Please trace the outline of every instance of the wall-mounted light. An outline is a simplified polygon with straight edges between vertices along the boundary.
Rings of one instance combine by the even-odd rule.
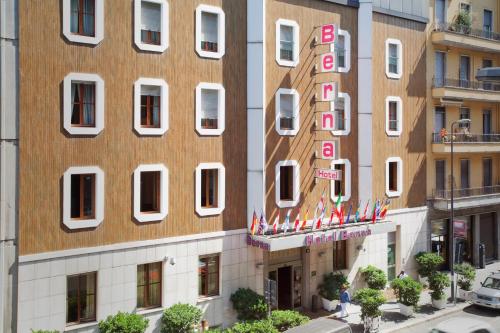
[[[170,263],[171,266],[172,264],[172,266],[176,264],[176,260],[175,257],[164,256],[163,261],[166,263]]]

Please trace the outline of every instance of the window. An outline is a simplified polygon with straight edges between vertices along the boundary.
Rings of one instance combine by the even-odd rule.
[[[196,169],[196,212],[201,216],[216,215],[222,213],[225,207],[225,169],[221,163],[200,163]]]
[[[351,61],[350,59],[351,55],[351,38],[349,32],[338,28],[338,36],[337,43],[330,44],[330,49],[332,52],[335,51],[337,55],[338,67],[338,71],[346,73],[350,71]]]
[[[281,135],[296,135],[298,132],[300,124],[299,115],[299,95],[297,91],[293,89],[289,89],[279,88],[275,96],[275,108],[276,112],[275,127],[277,132]]]
[[[470,57],[468,56],[460,56],[459,73],[459,86],[463,88],[470,88]]]
[[[401,158],[397,157],[391,157],[386,160],[386,195],[389,197],[397,197],[401,195],[402,191],[402,162]]]
[[[96,320],[96,294],[97,272],[92,272],[90,273],[80,274],[67,277],[67,291],[66,312],[67,316],[66,321],[67,324],[76,324],[94,321]]]
[[[203,256],[199,258],[199,268],[198,272],[199,282],[199,297],[207,297],[216,296],[220,294],[219,290],[220,270],[220,255],[210,255],[208,256]]]
[[[134,217],[139,222],[144,222],[161,221],[168,215],[168,199],[169,201],[168,190],[169,178],[168,169],[162,164],[144,164],[136,168],[134,172],[134,196],[133,200],[134,204]]]
[[[493,184],[493,175],[492,158],[488,157],[489,158],[483,158],[483,187],[491,187]]]
[[[435,107],[434,116],[434,131],[436,134],[440,133],[440,129],[446,128],[446,108],[441,106],[437,106]]]
[[[403,57],[402,50],[402,45],[400,41],[395,39],[386,39],[386,74],[388,78],[398,79],[402,77],[402,55]]]
[[[196,10],[196,50],[199,56],[203,57],[220,59],[225,53],[225,15],[221,8],[205,5],[199,5]]]
[[[471,109],[462,107],[459,111],[460,111],[459,116],[460,119],[471,119],[470,116],[470,110]],[[470,128],[470,121],[469,123],[459,124],[459,127],[462,128]]]
[[[435,54],[435,71],[434,86],[437,87],[442,87],[445,85],[446,81],[446,52],[436,51]]]
[[[392,96],[388,96],[386,99],[386,132],[388,136],[400,136],[402,132],[402,101],[400,97]]]
[[[446,175],[445,171],[446,167],[446,161],[444,160],[437,160],[435,161],[436,183],[436,193],[438,197],[445,197],[443,192],[446,188]]]
[[[104,1],[88,0],[63,0],[63,33],[67,40],[72,42],[96,45],[102,41],[104,33]]]
[[[436,0],[435,5],[435,20],[437,25],[440,26],[446,23],[446,8],[445,1],[447,0]]]
[[[282,19],[278,19],[276,22],[276,60],[279,65],[289,67],[294,67],[298,65],[299,61],[299,28],[298,24],[294,21]]]
[[[221,84],[209,83],[201,82],[196,89],[196,130],[201,135],[221,135],[225,129],[225,90]]]
[[[163,52],[168,48],[169,38],[168,22],[169,14],[169,6],[167,0],[134,0],[134,41],[137,47],[141,50],[155,52]]]
[[[275,197],[277,206],[281,208],[294,207],[299,203],[300,197],[300,170],[298,162],[294,160],[279,161],[275,167]]]
[[[333,242],[333,270],[340,270],[347,269],[347,241],[345,240],[340,240],[342,241],[337,241]]]
[[[339,92],[336,101],[330,103],[330,108],[334,110],[337,130],[332,131],[332,134],[336,136],[347,135],[350,133],[351,106],[350,97],[348,93]]]
[[[68,228],[73,229],[88,228],[95,227],[102,222],[104,215],[104,174],[100,168],[96,167],[71,167],[64,173],[63,180],[63,222]]]
[[[330,191],[331,195],[331,199],[336,202],[339,195],[342,194],[341,201],[345,202],[349,200],[351,196],[351,164],[349,160],[345,159],[340,159],[331,161],[331,169],[340,170],[342,171],[342,179],[329,182],[331,186]]]
[[[64,79],[63,88],[64,86],[64,99],[63,103],[64,117],[63,121],[65,130],[70,134],[75,135],[96,135],[100,133],[104,126],[104,82],[97,74],[70,73]]]
[[[493,15],[491,10],[484,9],[483,16],[483,31],[484,37],[488,38],[492,38],[491,37],[493,22],[492,15]]]
[[[140,135],[162,135],[169,129],[169,115],[168,111],[169,97],[169,88],[166,82],[162,79],[144,78],[139,78],[134,84],[134,130]]]
[[[156,263],[143,264],[137,266],[137,308],[144,309],[161,307],[162,301],[162,265],[161,261]]]

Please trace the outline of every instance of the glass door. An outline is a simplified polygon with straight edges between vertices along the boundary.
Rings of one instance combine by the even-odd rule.
[[[485,193],[491,193],[492,179],[492,159],[490,158],[483,158],[483,185]]]
[[[446,23],[446,17],[445,19],[446,14],[445,7],[445,0],[436,0],[435,5],[435,19],[438,29],[440,29],[445,28],[441,26]]]
[[[470,181],[469,183],[470,177],[470,170],[469,165],[470,167],[470,161],[467,159],[461,159],[460,162],[460,169],[461,185],[460,183],[462,197],[463,196],[468,196],[468,191],[470,187]]]
[[[486,10],[486,8],[483,13],[483,29],[484,37],[487,38],[491,38],[492,26],[492,13],[490,10]]]
[[[396,235],[395,231],[388,234],[387,260],[387,276],[389,281],[392,281],[396,276]]]
[[[444,192],[446,184],[445,165],[446,160],[437,160],[435,161],[436,183],[436,191],[438,196],[444,196]]]
[[[448,238],[448,220],[432,220],[431,223],[431,251],[442,257],[444,260],[444,264],[442,268],[446,269],[448,264],[448,245],[449,247]]]
[[[436,52],[435,53],[435,81],[434,83],[435,87],[442,87],[445,85],[446,69],[446,53],[438,51]]]
[[[459,80],[460,78],[460,87],[465,88],[469,88],[470,86],[470,57],[468,56],[461,56],[460,59],[459,76],[460,74]]]
[[[441,130],[441,129],[446,128],[446,120],[445,107],[437,106],[436,108],[435,106],[434,121],[434,133],[439,134]]]

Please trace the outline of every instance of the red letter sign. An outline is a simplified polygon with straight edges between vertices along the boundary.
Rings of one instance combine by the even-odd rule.
[[[329,82],[327,83],[322,83],[321,86],[321,101],[333,101],[336,99],[337,95],[337,86],[336,82]]]
[[[321,115],[321,130],[330,131],[336,130],[335,129],[335,121],[334,112],[322,112]]]
[[[330,52],[321,55],[321,72],[332,72],[336,71],[336,57],[335,52]]]
[[[335,159],[335,142],[333,141],[322,141],[321,146],[321,158],[323,159],[327,159],[331,160]]]
[[[321,44],[330,44],[335,42],[336,40],[335,36],[336,30],[336,28],[334,24],[326,24],[328,25],[323,25],[321,28]]]

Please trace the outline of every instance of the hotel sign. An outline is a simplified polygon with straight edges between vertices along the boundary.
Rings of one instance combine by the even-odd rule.
[[[331,44],[336,42],[338,33],[338,30],[335,24],[326,24],[321,27],[321,38],[320,43],[323,44]]]
[[[315,172],[315,177],[317,178],[331,180],[342,180],[342,172],[341,170],[327,169],[316,169]]]
[[[329,242],[344,240],[364,237],[369,236],[373,233],[369,227],[367,229],[363,230],[350,231],[346,230],[339,231],[335,231],[327,236],[326,233],[319,235],[307,235],[305,239],[305,246],[310,246],[314,244],[323,244]]]
[[[320,155],[321,159],[332,160],[333,160],[337,159],[338,153],[337,155],[336,142],[334,141],[322,141],[321,144],[321,153]]]

